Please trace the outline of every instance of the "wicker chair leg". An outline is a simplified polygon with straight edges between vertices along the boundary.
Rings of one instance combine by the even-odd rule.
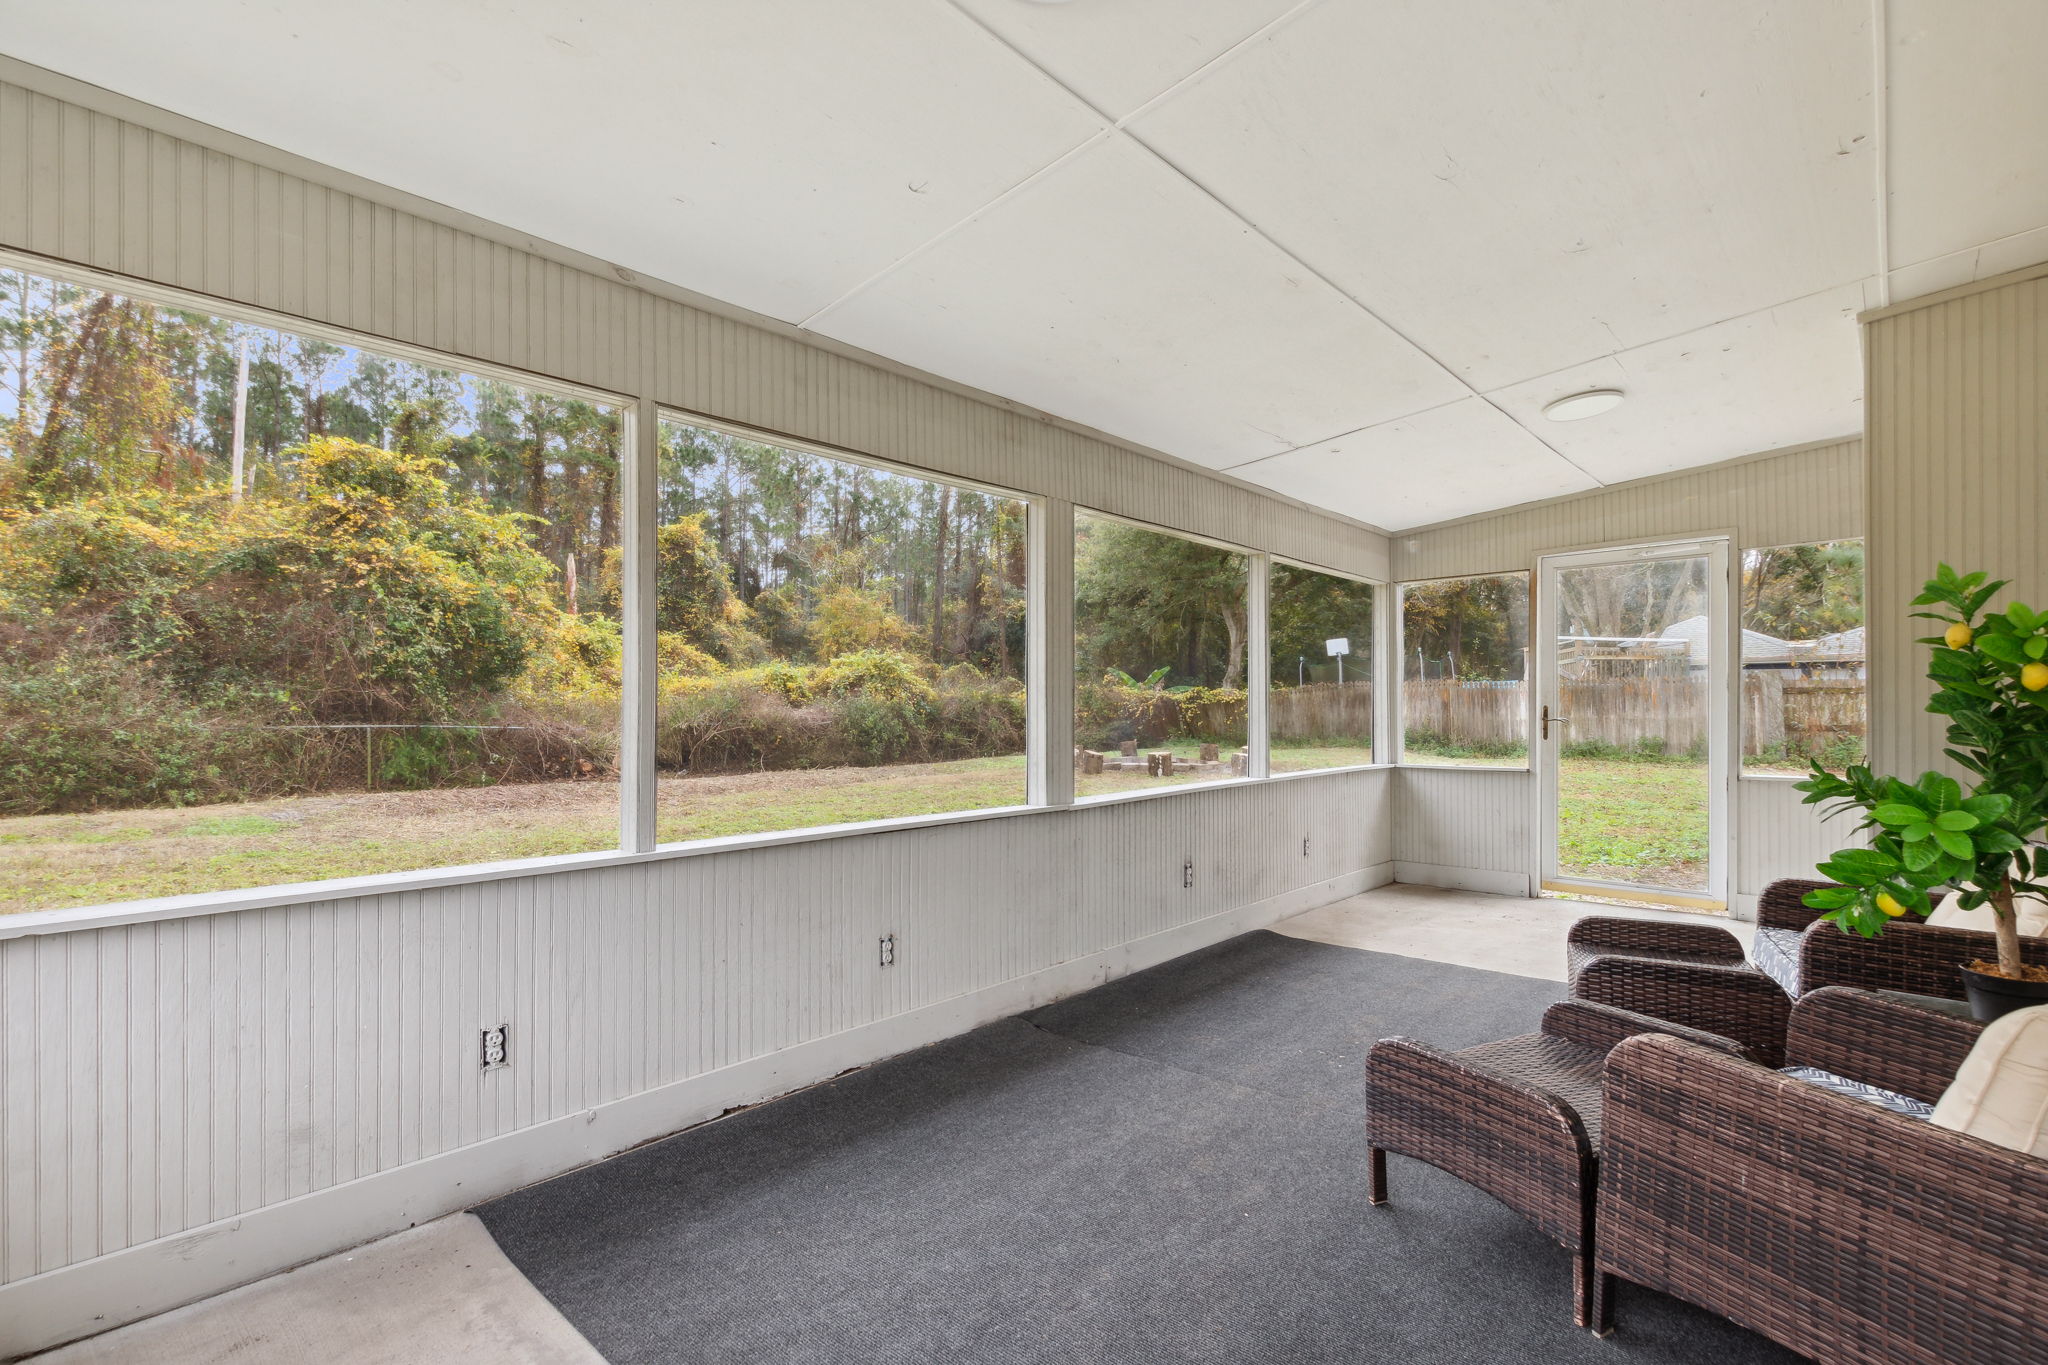
[[[1573,1254],[1573,1288],[1574,1324],[1580,1327],[1591,1327],[1593,1323],[1593,1309],[1594,1285],[1598,1277],[1593,1267],[1591,1246],[1583,1246]]]
[[[1370,1150],[1369,1177],[1369,1204],[1375,1206],[1385,1205],[1388,1201],[1387,1193],[1386,1154],[1384,1149],[1373,1146]]]
[[[1581,1273],[1591,1278],[1591,1301],[1588,1326],[1596,1337],[1611,1336],[1615,1326],[1616,1279],[1612,1274],[1600,1273],[1592,1268],[1590,1253],[1586,1253],[1580,1260]]]

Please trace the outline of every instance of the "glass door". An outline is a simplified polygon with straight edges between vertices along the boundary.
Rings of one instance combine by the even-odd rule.
[[[1545,556],[1541,562],[1537,631],[1535,751],[1543,807],[1544,889],[1606,895],[1698,909],[1722,909],[1726,906],[1727,748],[1730,732],[1727,542],[1707,540]]]

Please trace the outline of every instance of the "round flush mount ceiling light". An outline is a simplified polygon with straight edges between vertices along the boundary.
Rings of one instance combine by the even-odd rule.
[[[1594,389],[1562,397],[1546,405],[1542,410],[1543,415],[1552,421],[1563,422],[1580,420],[1608,412],[1621,404],[1624,398],[1623,392],[1617,389]]]

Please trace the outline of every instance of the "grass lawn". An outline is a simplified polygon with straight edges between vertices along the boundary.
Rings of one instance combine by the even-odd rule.
[[[0,819],[0,913],[108,903],[153,897],[610,849],[617,845],[617,791],[614,783],[595,780],[412,792],[338,794],[181,809],[153,809]],[[657,837],[668,842],[1023,804],[1024,757],[1015,755],[920,765],[805,770],[663,779],[659,787]],[[1317,747],[1275,750],[1275,771],[1368,762],[1365,750]],[[1162,779],[1107,774],[1078,780],[1081,796],[1204,780],[1198,773]],[[1195,759],[1199,745],[1170,745],[1180,757]]]
[[[616,846],[617,792],[611,782],[592,781],[417,792],[340,794],[175,810],[157,809],[0,819],[0,913],[607,849]],[[810,770],[662,779],[658,807],[658,838],[666,842],[1022,804],[1025,759],[1016,755],[921,765]],[[1566,760],[1564,864],[1579,875],[1685,886],[1701,879],[1707,854],[1704,768],[1687,764]],[[1276,746],[1272,769],[1282,772],[1369,763],[1369,749]],[[1076,779],[1081,797],[1215,779],[1199,773],[1165,779],[1105,774]],[[1174,744],[1177,756],[1195,759],[1199,746]]]
[[[1693,889],[1705,887],[1708,853],[1708,777],[1705,763],[1623,761],[1563,758],[1559,775],[1559,865],[1564,875]]]

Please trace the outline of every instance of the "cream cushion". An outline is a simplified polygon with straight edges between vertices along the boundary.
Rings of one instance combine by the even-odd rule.
[[[1974,930],[1987,933],[1995,932],[1995,917],[1990,902],[1971,910],[1962,909],[1958,903],[1962,894],[1959,890],[1946,896],[1925,922],[1936,927]],[[2048,936],[2048,902],[2038,897],[2022,895],[2014,900],[2018,932],[2024,936]]]
[[[1988,1024],[1936,1105],[1929,1122],[2039,1157],[2048,1157],[2048,1004],[2014,1011]]]

